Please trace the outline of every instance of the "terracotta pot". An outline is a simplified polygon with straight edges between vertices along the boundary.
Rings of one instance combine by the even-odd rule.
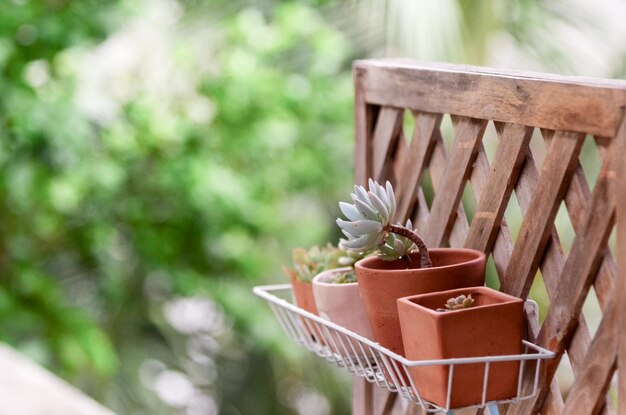
[[[304,282],[300,281],[295,278],[291,278],[292,290],[296,305],[301,308],[313,314],[318,315],[318,312],[314,298],[311,283]],[[316,341],[321,338],[317,329],[313,325],[313,323],[309,320],[307,325],[305,318],[300,318],[301,322],[305,331],[310,335],[312,340]],[[310,326],[314,328],[311,331]]]
[[[345,283],[341,284],[330,282],[336,274],[352,270],[350,267],[345,267],[326,271],[319,274],[312,281],[313,294],[320,316],[360,335],[370,339],[373,337],[369,321],[362,301],[359,292],[358,283]]]
[[[523,300],[486,287],[473,287],[402,298],[397,301],[406,356],[409,360],[422,360],[521,354],[524,323]],[[450,408],[457,408],[481,403],[482,399],[485,363],[455,365],[451,390]],[[409,372],[422,398],[445,408],[447,399],[449,366],[434,365],[409,368]],[[490,363],[486,401],[510,398],[516,396],[520,361]],[[474,306],[465,309],[437,313],[436,308],[444,307],[447,299],[470,293],[475,300]]]
[[[413,295],[465,287],[484,285],[484,280],[486,261],[484,253],[475,250],[465,249],[435,248],[429,250],[433,268],[407,268],[407,262],[399,260],[390,262],[374,257],[364,258],[356,263],[355,267],[359,290],[367,311],[375,340],[383,346],[400,355],[404,355],[396,302],[398,298]],[[411,254],[411,264],[419,264],[419,253]]]

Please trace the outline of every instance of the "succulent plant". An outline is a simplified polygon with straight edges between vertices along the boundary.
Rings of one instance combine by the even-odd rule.
[[[357,282],[356,277],[356,275],[353,268],[352,269],[348,271],[348,270],[341,272],[336,273],[331,280],[333,283],[340,284],[352,283]]]
[[[337,219],[337,223],[348,240],[342,243],[342,247],[349,252],[364,252],[378,249],[380,259],[391,261],[410,257],[407,255],[417,247],[420,253],[420,266],[423,268],[432,266],[427,247],[422,239],[415,231],[409,219],[404,226],[399,223],[391,224],[396,210],[396,201],[392,185],[387,181],[385,187],[370,179],[368,183],[369,192],[362,186],[354,185],[354,193],[350,194],[354,204],[339,202],[340,209],[348,220]]]
[[[323,271],[341,266],[340,259],[345,256],[345,251],[342,250],[328,243],[325,247],[314,246],[308,250],[301,248],[295,248],[292,252],[293,268],[283,267],[283,271],[289,276],[302,282],[311,282],[313,278],[319,273]]]
[[[457,310],[467,308],[469,308],[473,306],[475,300],[471,296],[471,294],[467,295],[461,295],[455,298],[448,299],[445,305],[445,308],[439,308],[435,311],[442,312]]]
[[[283,270],[289,277],[294,278],[302,282],[311,282],[314,277],[321,272],[331,269],[342,267],[354,267],[355,263],[370,252],[356,252],[348,251],[343,248],[343,243],[345,240],[341,239],[337,248],[329,243],[325,247],[314,246],[308,250],[301,248],[295,248],[292,252],[292,268],[287,267],[283,267]],[[338,279],[337,283],[341,283],[356,282],[355,276],[350,277],[349,275]]]

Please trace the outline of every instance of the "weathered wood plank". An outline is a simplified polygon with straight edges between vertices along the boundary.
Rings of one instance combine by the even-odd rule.
[[[355,144],[354,159],[355,183],[361,185],[366,185],[367,181],[371,173],[371,148],[370,141],[375,121],[380,107],[366,103],[364,91],[363,80],[356,68],[353,71],[354,78],[355,96],[354,108],[355,114]]]
[[[0,414],[6,415],[115,415],[112,411],[105,408],[92,399],[64,381],[37,365],[21,354],[7,346],[0,344]]]
[[[476,118],[515,123],[548,129],[581,132],[612,137],[617,131],[621,117],[621,108],[626,106],[626,86],[617,90],[615,86],[591,85],[568,78],[560,82],[543,79],[530,79],[521,76],[478,73],[463,67],[453,66],[433,68],[416,62],[403,65],[381,61],[357,61],[353,67],[364,81],[364,92],[367,102],[382,105],[392,105],[419,111],[438,113],[449,113]]]
[[[533,413],[540,409],[546,394],[545,383],[550,382],[557,368],[564,349],[568,346],[574,331],[595,272],[600,264],[601,255],[606,244],[615,219],[615,207],[612,189],[615,173],[613,163],[606,162],[592,195],[592,199],[583,232],[577,234],[561,275],[556,295],[552,299],[550,308],[537,339],[537,343],[558,353],[556,358],[544,363],[540,390],[537,397],[521,403],[514,408],[513,414]]]
[[[410,212],[414,209],[417,198],[417,192],[424,168],[429,159],[433,149],[435,141],[434,131],[439,128],[441,120],[441,115],[430,114],[426,113],[417,113],[415,116],[415,127],[412,139],[404,156],[397,164],[399,168],[396,173],[398,200],[396,214],[396,220],[404,222]]]
[[[434,135],[435,143],[428,168],[435,193],[440,189],[448,164],[448,157],[440,130],[435,128]],[[451,233],[450,240],[451,246],[463,246],[469,227],[463,205],[459,204],[456,210],[456,218]],[[425,199],[419,205],[416,213],[413,218],[415,223],[420,223],[418,231],[422,237],[427,238],[427,221],[430,215],[426,213],[426,206]],[[423,197],[423,192],[417,195],[419,199]]]
[[[616,227],[617,239],[616,256],[618,260],[618,271],[616,283],[616,291],[620,300],[618,310],[619,319],[618,323],[618,366],[619,370],[618,381],[618,413],[621,415],[626,415],[626,300],[626,257],[626,164],[623,159],[626,154],[626,117],[622,122],[618,136],[616,138],[617,144],[614,151],[621,160],[618,164],[616,186],[615,190],[616,198]]]
[[[612,376],[616,367],[616,357],[618,338],[617,325],[618,321],[617,310],[618,299],[613,298],[604,315],[597,332],[590,346],[586,357],[581,364],[583,371],[578,374],[565,402],[563,413],[567,414],[574,413],[581,413],[593,415],[600,413],[604,404]]]
[[[511,235],[506,220],[502,218],[496,240],[493,247],[493,256],[494,262],[498,276],[505,275],[506,268],[512,252],[513,245]],[[490,191],[486,187],[487,178],[490,168],[487,156],[485,152],[484,146],[480,146],[470,178],[470,182],[475,197],[478,201],[483,195],[483,191]],[[465,245],[466,241],[462,243]]]
[[[556,132],[542,166],[542,173],[527,212],[525,216],[508,265],[506,275],[502,283],[501,290],[510,294],[525,298],[528,293],[550,234],[550,230],[560,203],[567,188],[581,148],[583,135],[564,132]]]
[[[556,293],[559,279],[565,263],[564,255],[558,235],[554,226],[552,225],[547,249],[540,267],[548,295],[552,298]],[[516,193],[522,215],[526,216],[532,199],[533,192],[537,185],[539,178],[532,153],[528,152],[526,160],[516,187]],[[587,350],[591,342],[591,337],[583,315],[579,319],[579,325],[574,338],[568,352],[570,356],[573,371],[575,376],[582,370]],[[570,185],[566,199],[570,193],[580,190],[575,186]],[[577,206],[577,208],[587,210],[589,202],[585,201],[583,206]],[[610,405],[607,405],[606,415],[610,414]],[[576,229],[580,230],[583,224],[579,222]],[[553,132],[545,132],[549,139]],[[534,332],[534,336],[538,335],[538,330]],[[611,404],[608,398],[606,403]],[[557,385],[554,380],[553,386]]]
[[[472,164],[476,156],[487,122],[482,120],[463,118],[457,124],[453,150],[440,187],[446,190],[436,192],[425,233],[425,242],[430,246],[440,246],[449,234],[455,219],[454,214],[457,210],[466,182],[471,172]]]
[[[528,150],[528,146],[532,133],[532,128],[515,124],[498,125],[501,136],[501,141],[499,145],[485,185],[490,191],[483,192],[479,200],[477,209],[469,230],[465,246],[480,250],[489,254],[497,236],[507,203],[517,179],[523,161]]]
[[[382,179],[382,173],[386,162],[395,149],[395,146],[399,137],[402,124],[402,110],[390,107],[382,107],[378,115],[378,118],[374,130],[372,140],[373,151],[372,156],[373,162],[373,166],[372,178],[379,181]]]

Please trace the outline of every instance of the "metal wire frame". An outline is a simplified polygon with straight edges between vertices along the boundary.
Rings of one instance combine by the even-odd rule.
[[[286,300],[275,295],[281,291],[283,296],[291,293],[291,284],[255,286],[253,292],[268,302],[282,328],[293,341],[315,354],[347,370],[355,376],[363,377],[369,381],[398,394],[430,413],[445,412],[462,408],[451,408],[452,389],[455,367],[470,364],[484,364],[481,402],[464,408],[495,408],[496,404],[514,403],[533,397],[537,392],[541,361],[555,357],[555,353],[524,340],[522,354],[418,361],[412,361],[387,349],[375,342],[334,323],[306,311]],[[409,372],[409,368],[433,365],[448,366],[447,397],[445,408],[423,399]],[[519,361],[517,393],[515,397],[497,401],[486,401],[490,370],[493,363]],[[533,374],[534,384],[530,393],[523,393],[522,382],[525,376]],[[529,300],[526,305],[534,308],[536,316],[537,303]]]

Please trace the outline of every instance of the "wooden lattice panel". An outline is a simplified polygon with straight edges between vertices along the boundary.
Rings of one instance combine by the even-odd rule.
[[[536,278],[542,280],[550,305],[541,325],[530,323],[530,335],[538,344],[559,354],[543,368],[538,397],[499,410],[507,414],[570,414],[615,413],[615,407],[607,391],[621,360],[626,368],[626,227],[625,219],[626,201],[626,82],[504,72],[482,68],[385,60],[355,62],[356,182],[364,185],[369,177],[393,182],[398,200],[397,221],[411,218],[429,246],[472,247],[491,255],[502,291],[526,298]],[[416,408],[360,381],[355,381],[354,413],[417,413]],[[590,291],[595,292],[603,317],[593,337],[582,310]],[[565,397],[554,378],[561,360],[568,359],[575,381]],[[588,140],[601,168],[596,178],[581,164],[581,149]],[[565,218],[573,236],[565,250],[555,220],[562,203],[569,219]],[[507,208],[521,212],[521,221],[511,233],[506,218]],[[619,402],[626,402],[626,378],[618,378]],[[621,405],[619,413],[626,413],[626,405]]]

